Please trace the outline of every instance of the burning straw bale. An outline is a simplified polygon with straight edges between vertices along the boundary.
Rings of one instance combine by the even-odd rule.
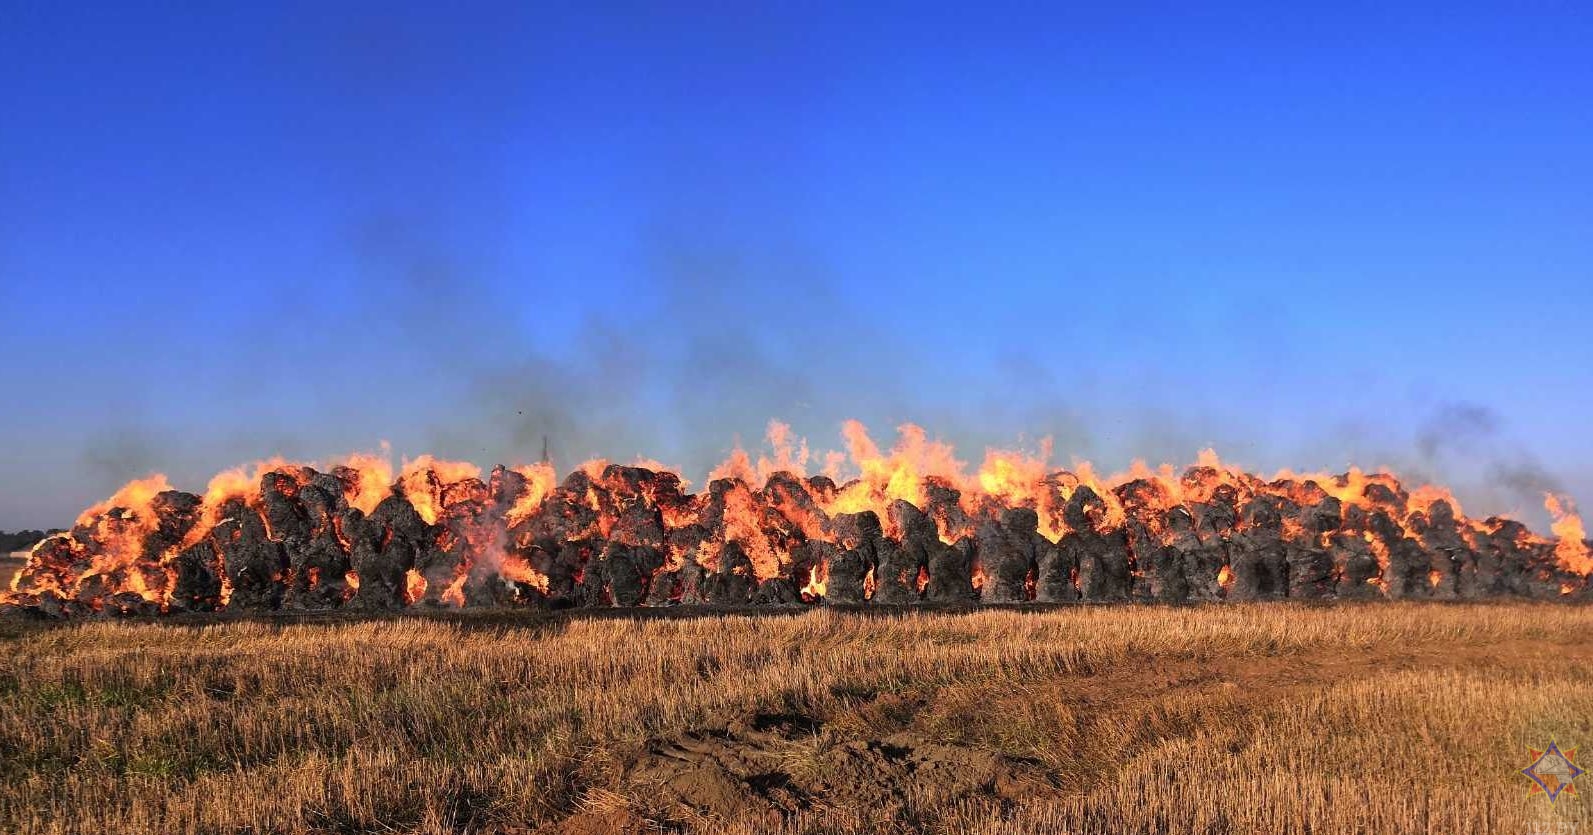
[[[250,477],[219,477],[203,496],[170,489],[162,476],[134,482],[34,548],[0,611],[44,617],[214,611],[363,610],[474,606],[593,607],[983,604],[1364,599],[1588,598],[1593,562],[1577,516],[1551,496],[1557,539],[1539,536],[1512,519],[1466,517],[1445,490],[1408,490],[1390,474],[1286,475],[1270,482],[1210,460],[1179,474],[1141,470],[1106,484],[1089,470],[1048,472],[997,461],[972,478],[926,466],[940,457],[921,451],[915,460],[883,455],[860,462],[863,478],[846,482],[777,469],[715,477],[703,493],[686,493],[679,475],[636,466],[589,464],[556,481],[551,467],[493,468],[484,480],[476,466],[420,459],[395,478],[378,462],[357,460],[327,471],[276,462]]]

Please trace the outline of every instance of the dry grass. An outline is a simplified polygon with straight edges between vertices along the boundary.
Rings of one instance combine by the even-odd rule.
[[[89,624],[14,632],[0,662],[0,831],[23,833],[518,832],[556,823],[650,819],[699,832],[838,831],[1261,833],[1408,832],[1526,833],[1551,821],[1592,823],[1588,799],[1527,797],[1526,747],[1593,745],[1593,609],[1543,604],[1383,605],[1324,608],[1269,605],[1173,609],[1126,607],[881,616],[815,611],[800,616],[557,620],[525,624],[407,619],[353,623]],[[1000,752],[1042,768],[1054,785],[1019,799],[909,797],[890,809],[822,805],[777,821],[669,814],[626,770],[648,742],[756,711],[801,714],[824,729],[785,754],[794,776],[823,767],[819,747],[906,731],[939,743]]]

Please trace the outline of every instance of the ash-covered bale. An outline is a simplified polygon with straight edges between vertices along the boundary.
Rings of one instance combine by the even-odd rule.
[[[329,484],[320,479],[298,490],[297,501],[303,509],[309,526],[308,535],[302,541],[284,542],[289,562],[289,575],[292,579],[285,596],[284,605],[288,609],[323,610],[341,606],[351,595],[346,578],[351,568],[350,557],[338,537],[338,519],[347,506],[342,493],[328,493]]]
[[[501,516],[514,507],[529,490],[528,480],[524,474],[501,465],[497,465],[490,472],[487,483],[494,511]]]
[[[633,499],[621,507],[609,533],[609,539],[629,545],[644,546],[657,549],[663,547],[665,540],[665,526],[659,510],[639,499]]]
[[[156,525],[143,542],[143,560],[157,563],[167,551],[181,544],[200,519],[202,499],[197,495],[175,490],[168,490],[157,494],[152,501],[151,505],[156,517]]]
[[[759,606],[793,606],[803,603],[799,584],[791,577],[773,577],[760,581],[754,593],[752,604]]]
[[[1330,551],[1334,566],[1335,596],[1341,599],[1366,599],[1381,596],[1381,567],[1369,540],[1367,513],[1356,504],[1343,507],[1343,525],[1330,535]]]
[[[925,506],[921,509],[933,520],[937,520],[942,530],[949,532],[953,537],[957,532],[970,531],[974,526],[961,504],[961,493],[945,479],[937,476],[929,476],[924,479],[924,487]]]
[[[608,596],[613,606],[629,607],[641,605],[645,601],[649,584],[654,574],[663,564],[663,555],[657,548],[644,545],[626,545],[616,542],[610,542],[603,556],[603,568],[606,574]]]
[[[1147,573],[1151,578],[1151,597],[1158,602],[1182,602],[1193,597],[1193,584],[1191,577],[1216,585],[1216,577],[1206,559],[1208,555],[1195,532],[1195,520],[1187,509],[1181,506],[1173,506],[1162,514],[1162,537]]]
[[[1326,537],[1340,526],[1342,506],[1338,499],[1324,495],[1313,496],[1315,503],[1301,508],[1293,515],[1298,534],[1286,540],[1285,545],[1288,579],[1288,597],[1302,599],[1319,599],[1333,596],[1337,585],[1333,556],[1324,542]],[[1313,482],[1306,482],[1311,488],[1321,489]]]
[[[758,584],[752,563],[739,541],[732,540],[725,543],[719,554],[717,568],[703,579],[706,601],[712,605],[740,607],[750,604]]]
[[[833,537],[833,529],[829,517],[810,493],[807,483],[787,472],[781,471],[772,474],[767,480],[762,493],[769,506],[794,523],[806,533],[816,533],[824,538]]]
[[[1019,603],[1028,600],[1026,583],[1036,570],[1034,549],[1029,539],[1038,523],[1034,511],[1022,508],[1009,510],[1001,521],[987,520],[978,527],[973,540],[976,565],[982,567],[985,579],[980,599],[986,603]]]
[[[1224,569],[1229,567],[1229,538],[1237,519],[1233,504],[1233,490],[1226,485],[1221,485],[1212,495],[1210,501],[1193,503],[1190,507],[1195,541],[1191,545],[1180,533],[1175,535],[1174,547],[1183,555],[1185,576],[1190,588],[1189,595],[1192,600],[1206,602],[1222,600],[1226,593],[1222,583]]]
[[[964,603],[978,600],[972,585],[972,567],[957,550],[941,541],[934,520],[914,505],[903,500],[895,500],[888,508],[892,527],[900,533],[901,563],[913,566],[913,572],[923,571],[927,580],[921,596],[914,597],[941,603]]]
[[[921,538],[925,525],[932,531],[934,523],[907,501],[896,500],[886,509],[892,528],[901,532],[901,539],[882,538],[877,544],[876,590],[873,598],[875,602],[890,605],[917,603],[922,599],[919,583],[921,571],[927,580],[927,549],[922,541],[909,543],[908,528],[917,528],[917,535]]]
[[[206,612],[213,611],[220,607],[223,565],[216,546],[209,536],[199,542],[180,551],[172,562],[175,578],[169,604],[173,612]]]
[[[352,567],[357,576],[358,587],[350,605],[361,610],[387,610],[403,608],[406,604],[408,571],[413,568],[417,554],[431,538],[431,530],[406,498],[393,494],[382,500],[368,517],[354,507],[344,511],[342,530],[352,546]]]
[[[829,560],[825,599],[827,604],[860,604],[866,602],[866,589],[867,579],[877,566],[879,543],[882,538],[882,528],[877,515],[871,511],[843,514],[832,517],[841,551]]]
[[[285,589],[283,581],[288,564],[281,544],[270,539],[262,516],[241,499],[233,498],[222,505],[223,520],[215,526],[213,535],[222,555],[224,568],[231,587],[227,608],[231,610],[253,612],[274,610],[280,607]]]
[[[1409,525],[1428,554],[1432,596],[1439,599],[1472,598],[1477,597],[1477,555],[1463,536],[1459,523],[1448,501],[1439,500],[1432,503],[1425,512],[1412,515]]]
[[[1246,601],[1281,597],[1287,590],[1287,560],[1284,546],[1281,515],[1271,497],[1258,497],[1246,503],[1242,511],[1240,528],[1231,539],[1229,553],[1234,581],[1227,595],[1228,599]]]
[[[1120,528],[1104,533],[1098,529],[1104,522],[1107,509],[1104,501],[1088,486],[1082,485],[1076,488],[1063,511],[1069,530],[1060,543],[1065,552],[1064,559],[1077,566],[1080,597],[1089,602],[1122,601],[1128,599],[1132,583],[1127,536]]]
[[[1383,510],[1375,510],[1368,516],[1368,526],[1386,555],[1387,563],[1383,572],[1383,592],[1389,599],[1424,598],[1430,596],[1431,586],[1428,580],[1431,560],[1415,540],[1405,535],[1404,529]]]

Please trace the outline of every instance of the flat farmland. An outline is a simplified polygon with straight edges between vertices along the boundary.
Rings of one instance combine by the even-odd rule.
[[[1528,795],[1529,748],[1593,746],[1593,608],[1543,603],[1411,604],[1070,607],[1045,611],[809,611],[789,616],[399,618],[356,621],[89,622],[47,626],[12,620],[0,625],[0,831],[23,833],[649,833],[975,832],[980,833],[1520,833],[1593,826],[1585,795]]]

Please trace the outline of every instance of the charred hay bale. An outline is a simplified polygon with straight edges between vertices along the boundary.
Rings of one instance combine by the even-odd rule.
[[[69,588],[91,565],[92,555],[84,542],[70,535],[59,535],[42,540],[30,553],[29,559],[15,580],[15,587],[22,592]]]
[[[663,554],[657,548],[645,545],[626,545],[611,541],[604,553],[602,563],[605,574],[609,599],[614,606],[628,607],[641,605],[646,599],[649,584],[654,574],[663,564]]]
[[[700,524],[691,524],[666,531],[666,548],[680,566],[655,579],[649,594],[650,605],[703,605],[708,603],[706,582],[709,571],[703,560],[716,560],[718,544],[710,540],[708,530]]]
[[[485,558],[487,549],[501,546],[501,535],[490,492],[484,483],[476,479],[465,479],[444,489],[442,511],[435,524],[427,527],[423,539],[417,543],[414,568],[426,582],[424,592],[419,602],[432,606],[462,606],[476,568]],[[476,586],[480,586],[485,577],[474,577]]]
[[[941,542],[937,539],[926,547],[929,582],[925,592],[928,600],[941,603],[971,603],[978,601],[978,592],[972,585],[972,563],[967,552]]]
[[[709,482],[707,494],[702,504],[697,519],[699,523],[715,534],[722,536],[725,528],[725,514],[730,495],[736,491],[751,491],[741,480],[734,478],[720,478]]]
[[[1076,550],[1060,543],[1053,545],[1048,545],[1037,562],[1036,571],[1036,600],[1043,602],[1076,602],[1079,598],[1077,578]]]
[[[1526,527],[1519,522],[1495,516],[1485,520],[1483,524],[1485,530],[1478,535],[1478,568],[1476,580],[1477,589],[1488,596],[1525,595],[1523,579],[1526,555],[1519,545],[1528,534]]]
[[[758,584],[751,561],[738,541],[732,540],[725,543],[719,554],[717,570],[710,573],[704,578],[704,592],[708,603],[721,606],[744,606],[750,604]]]
[[[961,504],[961,493],[947,480],[938,476],[929,476],[924,479],[924,494],[925,504],[923,511],[932,519],[941,521],[947,531],[962,531],[969,530],[972,524]]]
[[[1232,586],[1228,589],[1227,599],[1245,601],[1281,597],[1287,590],[1287,557],[1283,541],[1282,516],[1270,497],[1258,497],[1245,504],[1241,514],[1242,522],[1239,530],[1231,539],[1229,552],[1233,577]]]
[[[1351,532],[1340,532],[1332,536],[1332,553],[1335,566],[1336,581],[1335,594],[1338,599],[1367,599],[1380,596],[1381,592],[1375,583],[1381,582],[1381,570],[1375,554],[1363,535]]]
[[[302,507],[309,524],[308,536],[301,541],[284,541],[289,563],[289,583],[283,604],[285,608],[299,610],[325,610],[341,606],[351,593],[346,579],[351,567],[349,556],[337,535],[338,516],[347,505],[341,494],[328,494],[324,481],[318,480],[299,489],[297,500]]]
[[[1153,544],[1154,549],[1148,570],[1151,598],[1158,602],[1181,602],[1191,598],[1193,585],[1191,577],[1216,585],[1216,576],[1205,577],[1202,573],[1208,568],[1201,560],[1203,550],[1194,530],[1194,519],[1186,508],[1176,505],[1161,513],[1162,538]]]
[[[1188,587],[1188,596],[1191,600],[1208,602],[1221,600],[1225,592],[1221,585],[1222,572],[1227,563],[1227,541],[1217,526],[1224,517],[1218,513],[1213,513],[1211,505],[1197,503],[1189,507],[1177,508],[1183,513],[1168,517],[1168,533],[1170,544],[1178,553]]]
[[[524,474],[501,465],[497,465],[490,472],[488,482],[491,503],[496,513],[500,515],[507,513],[528,491],[528,480]]]
[[[171,610],[178,612],[209,612],[219,608],[222,589],[222,567],[216,546],[210,537],[180,551],[172,562],[175,579],[169,603]]]
[[[8,595],[0,595],[0,620],[10,619],[31,620],[44,620],[49,618],[40,606],[38,595],[20,592]]]
[[[826,504],[834,500],[838,492],[838,487],[830,477],[821,475],[808,477],[805,481],[809,495],[817,502],[821,504]]]
[[[1478,595],[1478,555],[1465,538],[1449,502],[1440,499],[1432,503],[1425,513],[1412,514],[1410,526],[1429,555],[1429,568],[1433,597],[1441,599],[1474,598]]]
[[[836,515],[832,520],[837,533],[839,552],[829,559],[826,585],[825,602],[829,604],[860,604],[866,601],[866,578],[877,569],[880,543],[883,537],[880,520],[871,510],[862,512]]]
[[[560,542],[552,552],[553,558],[544,572],[548,578],[547,598],[550,605],[557,608],[605,605],[602,554],[607,543],[596,537]]]
[[[538,510],[516,527],[514,535],[527,537],[535,542],[558,543],[597,535],[598,512],[586,504],[586,493],[584,489],[576,491],[571,485],[590,485],[591,481],[578,471],[567,478],[565,484],[552,492]]]
[[[1363,497],[1386,512],[1395,515],[1403,515],[1409,500],[1409,494],[1402,489],[1396,489],[1381,483],[1373,482],[1366,485],[1362,492]]]
[[[1368,514],[1360,505],[1350,504],[1342,507],[1341,526],[1328,536],[1328,550],[1333,563],[1334,596],[1341,599],[1366,599],[1381,596],[1382,569],[1371,543],[1372,535],[1368,527]]]
[[[294,474],[278,470],[263,474],[260,481],[260,513],[267,525],[272,539],[288,545],[288,551],[308,540],[311,532],[311,523],[304,508],[296,498],[301,487]]]
[[[417,554],[431,540],[431,530],[406,497],[391,495],[381,501],[368,518],[355,507],[344,512],[342,528],[352,547],[351,565],[357,576],[358,587],[350,606],[362,610],[389,610],[403,608],[406,604],[407,572],[414,567]]]
[[[1496,584],[1502,594],[1524,597],[1530,595],[1528,572],[1529,550],[1526,544],[1530,535],[1525,525],[1517,521],[1492,516],[1486,523],[1490,529],[1488,544],[1499,560],[1499,569]]]
[[[1521,546],[1525,554],[1523,576],[1526,596],[1536,599],[1560,599],[1562,586],[1567,582],[1567,574],[1562,570],[1555,552],[1555,543],[1546,541],[1533,541]]]
[[[175,490],[168,490],[157,494],[151,503],[156,519],[156,525],[143,542],[143,556],[146,561],[156,562],[168,551],[182,543],[200,518],[202,499],[197,495]]]
[[[1122,530],[1127,540],[1130,566],[1129,598],[1137,601],[1154,602],[1160,592],[1161,578],[1156,571],[1156,567],[1161,558],[1162,543],[1151,530],[1147,516],[1156,511],[1146,508],[1128,509]]]
[[[161,614],[161,608],[158,602],[147,600],[138,592],[124,591],[110,595],[102,600],[99,612],[102,616],[115,618],[124,617],[146,617]]]
[[[767,480],[762,494],[770,507],[808,534],[814,534],[822,538],[829,538],[835,536],[830,518],[810,493],[807,483],[782,470],[773,474]]]
[[[1127,534],[1119,528],[1103,533],[1097,528],[1104,523],[1107,508],[1103,500],[1089,487],[1081,485],[1075,489],[1063,511],[1070,530],[1060,543],[1065,553],[1064,559],[1078,566],[1079,590],[1082,599],[1093,602],[1120,601],[1127,599],[1131,588],[1131,577]]]
[[[664,545],[665,537],[665,529],[662,516],[658,509],[649,505],[638,499],[625,504],[619,511],[609,535],[610,539],[630,545],[645,546],[657,549]]]
[[[830,560],[825,595],[825,604],[855,605],[866,602],[866,579],[872,569],[872,548],[854,548],[841,551]]]
[[[943,603],[965,603],[977,600],[977,594],[972,585],[972,567],[965,554],[941,541],[934,519],[906,500],[894,500],[887,509],[892,528],[900,533],[900,556],[892,556],[892,563],[904,568],[910,565],[914,574],[921,570],[927,574],[927,583],[921,599]]]
[[[269,538],[265,523],[260,514],[240,499],[234,498],[224,504],[221,511],[224,519],[213,528],[213,536],[221,552],[224,569],[231,587],[231,594],[227,604],[228,610],[254,612],[275,610],[280,607],[284,591],[283,581],[287,566],[285,554],[280,543]]]
[[[1369,527],[1387,555],[1387,563],[1383,572],[1383,592],[1389,599],[1427,598],[1431,589],[1428,579],[1431,560],[1415,540],[1405,535],[1404,529],[1385,511],[1376,510],[1367,517]]]
[[[884,538],[877,543],[876,554],[878,562],[875,573],[875,588],[873,601],[881,604],[899,605],[921,602],[918,584],[920,570],[923,566],[917,561],[914,553],[895,540]]]
[[[1201,543],[1201,550],[1196,560],[1200,567],[1199,573],[1185,572],[1191,583],[1191,595],[1193,599],[1206,601],[1226,599],[1229,589],[1222,584],[1223,571],[1227,570],[1228,583],[1232,583],[1232,539],[1236,532],[1238,521],[1236,490],[1230,485],[1220,484],[1212,491],[1208,501],[1195,503],[1189,506],[1196,521],[1195,532]]]
[[[1333,596],[1337,586],[1332,555],[1324,544],[1325,538],[1340,525],[1342,504],[1335,498],[1323,494],[1314,497],[1315,503],[1301,508],[1294,514],[1299,533],[1285,542],[1289,598],[1318,599]],[[1306,482],[1311,487],[1321,489],[1313,482]]]
[[[1032,561],[1032,548],[1027,540],[1025,524],[1033,515],[1033,511],[1028,511],[1028,515],[1012,512],[1000,522],[987,520],[978,526],[973,539],[974,558],[983,571],[986,580],[981,591],[981,601],[987,603],[1016,603],[1027,601],[1026,582],[1034,568]]]
[[[792,577],[771,577],[759,583],[754,593],[752,604],[762,606],[790,606],[799,605],[803,602],[799,586]]]

